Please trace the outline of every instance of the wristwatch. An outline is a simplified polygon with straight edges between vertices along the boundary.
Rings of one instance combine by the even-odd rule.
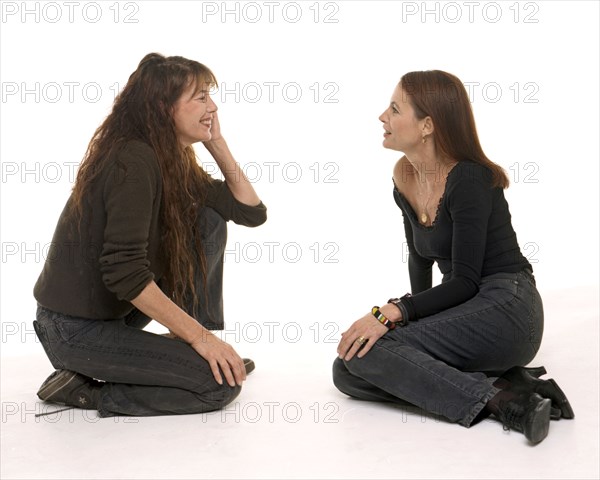
[[[400,311],[403,317],[399,321],[395,322],[400,326],[405,326],[409,323],[408,316],[408,312],[406,308],[402,303],[402,300],[408,297],[412,297],[410,293],[407,293],[401,297],[397,298],[390,298],[387,302],[396,306]]]

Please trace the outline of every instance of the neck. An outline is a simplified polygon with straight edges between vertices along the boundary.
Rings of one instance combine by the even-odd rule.
[[[455,165],[455,161],[443,157],[437,154],[433,145],[424,144],[420,146],[415,152],[405,152],[406,157],[412,166],[417,176],[420,183],[428,187],[432,187],[444,181],[451,167]]]

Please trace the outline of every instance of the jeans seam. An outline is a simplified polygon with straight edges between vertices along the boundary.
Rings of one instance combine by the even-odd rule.
[[[489,390],[481,395],[478,395],[468,391],[447,379],[417,363],[393,350],[383,345],[379,345],[376,342],[373,347],[378,347],[403,358],[403,360],[407,361],[430,374],[435,376],[439,381],[443,381],[448,385],[463,393],[477,402],[468,409],[468,414],[457,422],[465,427],[469,427],[473,420],[477,415],[485,406],[487,403],[499,390],[488,382],[490,380],[482,380],[481,382],[489,385]]]
[[[393,350],[383,345],[379,345],[376,342],[373,347],[377,347],[383,349],[400,357],[414,365],[426,371],[430,374],[432,374],[449,385],[461,391],[471,397],[476,398],[478,397],[476,395],[463,389],[462,387],[439,375],[435,372],[428,370],[420,364],[415,362]],[[455,369],[459,372],[461,370]],[[483,383],[487,383],[484,380]],[[410,348],[414,348],[409,346],[408,346]],[[464,373],[467,375],[465,372],[461,372]]]

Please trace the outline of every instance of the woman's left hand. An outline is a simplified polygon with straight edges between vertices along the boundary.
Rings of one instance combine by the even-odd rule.
[[[364,357],[370,350],[375,342],[381,338],[389,329],[382,324],[370,313],[369,313],[353,323],[351,327],[346,332],[342,333],[342,338],[338,346],[337,351],[339,358],[349,361],[356,355],[360,358]]]

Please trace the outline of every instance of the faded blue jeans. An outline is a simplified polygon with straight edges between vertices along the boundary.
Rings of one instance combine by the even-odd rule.
[[[495,377],[514,365],[526,365],[533,359],[539,348],[543,333],[543,306],[531,271],[527,269],[517,273],[499,273],[482,278],[478,293],[467,302],[387,332],[363,358],[354,357],[347,362],[337,358],[333,365],[333,380],[336,387],[345,394],[360,399],[413,405],[467,427],[471,425],[488,401],[499,391],[493,384]]]
[[[103,381],[98,409],[100,416],[128,415],[143,416],[175,414],[204,413],[222,408],[236,398],[242,387],[217,384],[207,362],[187,343],[142,330],[151,320],[136,308],[124,318],[100,320],[73,317],[38,306],[34,328],[54,368],[71,370]],[[197,320],[208,329],[223,329],[222,281],[224,253],[227,235],[226,221],[211,208],[203,208],[199,217],[207,265],[207,306],[204,299],[202,281],[198,275],[196,286],[201,303]]]

